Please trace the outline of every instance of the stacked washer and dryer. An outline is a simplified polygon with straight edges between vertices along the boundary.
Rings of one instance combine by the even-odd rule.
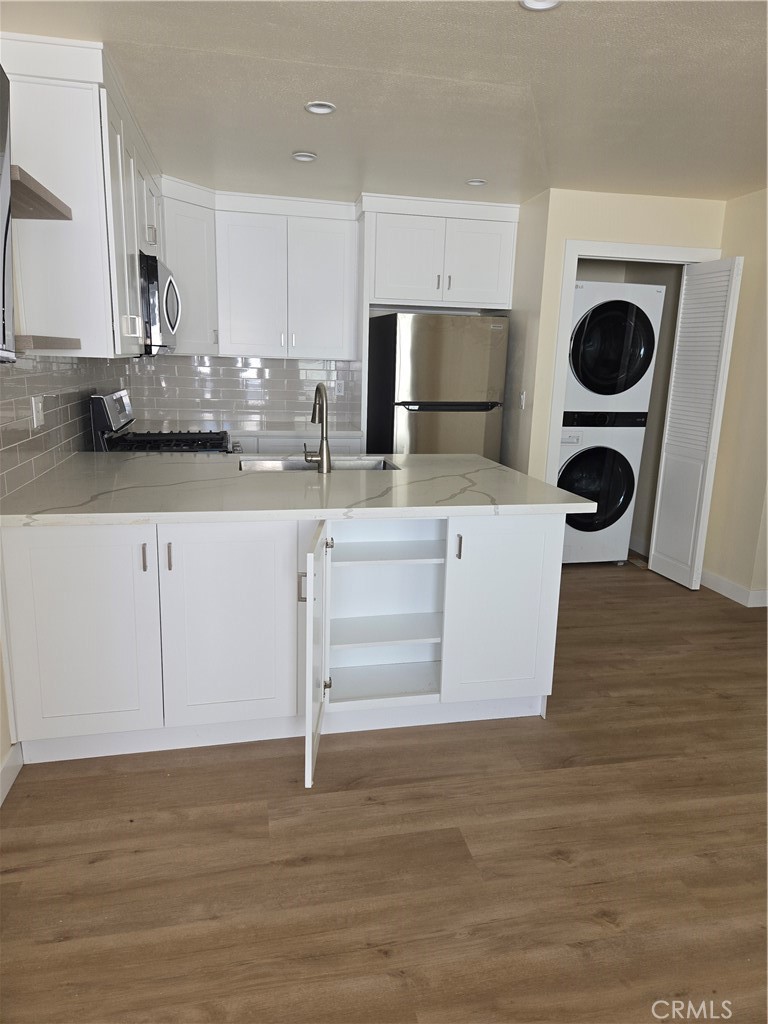
[[[575,295],[557,486],[597,502],[596,513],[566,516],[563,562],[625,561],[628,555],[638,473],[640,467],[665,291],[664,287],[604,282],[577,282]]]

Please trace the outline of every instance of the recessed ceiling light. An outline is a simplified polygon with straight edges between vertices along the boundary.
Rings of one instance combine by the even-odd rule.
[[[292,153],[292,158],[297,161],[302,162],[311,162],[317,159],[317,154],[309,151],[297,151]]]
[[[304,109],[308,112],[313,114],[324,115],[331,114],[336,111],[336,107],[332,102],[316,100],[306,103]]]
[[[466,179],[465,184],[471,186],[484,186],[488,184],[487,179],[477,178]]]
[[[562,0],[519,0],[520,6],[528,10],[535,11],[548,10],[560,6]]]

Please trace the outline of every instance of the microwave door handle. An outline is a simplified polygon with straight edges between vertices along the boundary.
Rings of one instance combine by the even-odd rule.
[[[163,308],[166,322],[172,335],[175,335],[180,323],[182,311],[181,297],[172,274],[169,274],[165,286],[163,296]],[[177,308],[175,320],[172,323],[168,310],[168,295],[172,287],[176,300]]]

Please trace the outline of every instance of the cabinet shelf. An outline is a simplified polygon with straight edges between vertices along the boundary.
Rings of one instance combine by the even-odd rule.
[[[437,540],[412,540],[397,542],[388,541],[372,542],[358,542],[338,543],[332,551],[332,560],[334,567],[339,566],[389,563],[440,564],[445,562],[445,541]]]
[[[331,669],[333,683],[330,693],[330,706],[342,704],[358,706],[375,707],[379,701],[405,703],[432,703],[439,700],[441,661],[401,663],[384,665],[366,665]]]
[[[413,614],[356,617],[331,620],[330,628],[330,644],[332,648],[377,646],[382,645],[420,643],[442,643],[442,613],[417,613]]]
[[[11,211],[13,219],[60,220],[72,221],[72,209],[19,166],[11,164]]]

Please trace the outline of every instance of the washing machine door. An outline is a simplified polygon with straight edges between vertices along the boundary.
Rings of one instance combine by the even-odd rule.
[[[598,507],[594,513],[566,515],[566,523],[575,529],[584,532],[596,532],[610,527],[620,519],[631,505],[635,488],[635,479],[631,464],[623,454],[609,447],[595,446],[578,452],[561,467],[557,483],[558,487],[596,502]]]
[[[623,300],[614,300],[599,304],[584,314],[575,327],[571,337],[570,360],[572,371],[581,385],[595,394],[608,395],[621,393],[635,386],[645,375],[652,363],[655,344],[654,329],[646,313],[634,303]]]

